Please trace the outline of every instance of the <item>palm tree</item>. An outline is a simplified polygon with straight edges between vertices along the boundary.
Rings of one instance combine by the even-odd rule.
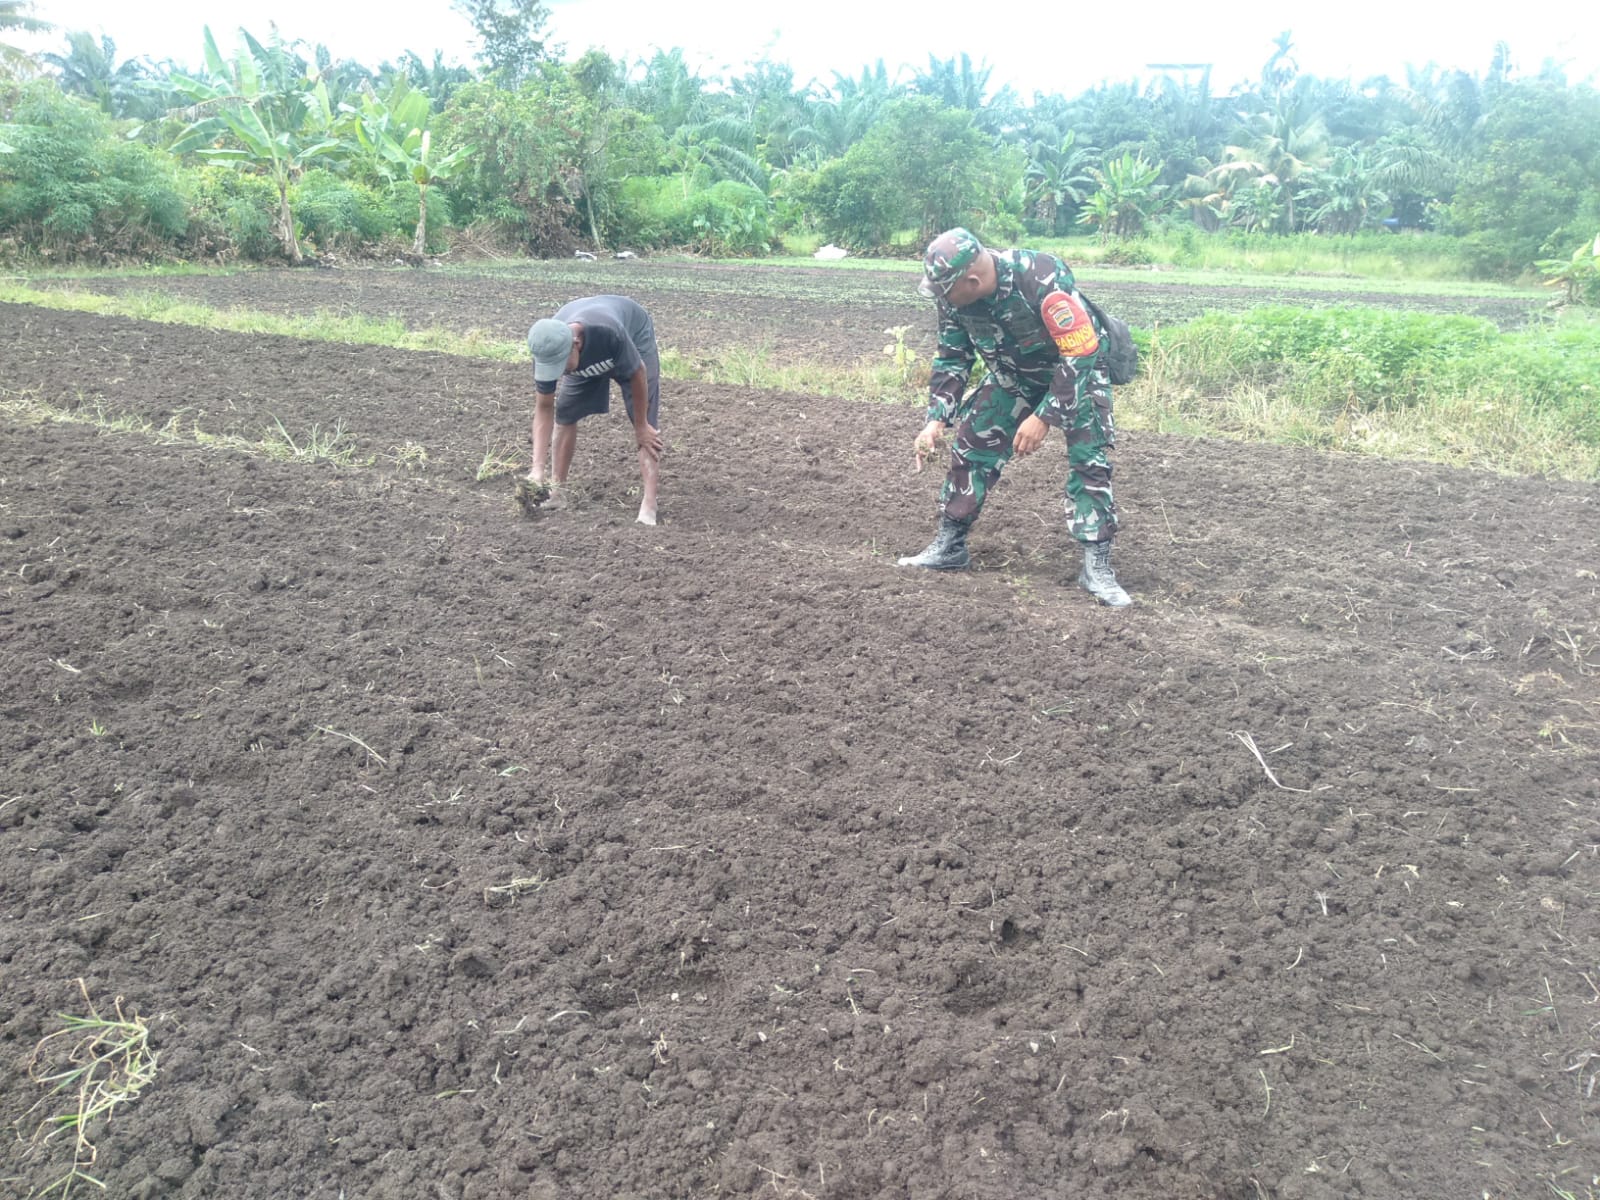
[[[1423,222],[1431,206],[1450,197],[1462,172],[1462,165],[1439,149],[1424,132],[1414,128],[1399,130],[1380,139],[1373,148],[1376,167],[1376,183],[1388,194],[1394,214],[1403,224],[1417,225]]]
[[[374,79],[373,73],[360,63],[352,59],[334,60],[326,46],[318,44],[314,47],[313,58],[316,69],[316,77],[326,85],[330,104],[335,108],[370,87]]]
[[[378,87],[392,87],[397,75],[404,75],[412,86],[427,93],[436,109],[442,110],[458,87],[473,80],[473,73],[465,66],[445,64],[443,51],[435,49],[431,65],[425,62],[415,51],[402,52],[398,66],[386,63],[379,70]]]
[[[1193,222],[1209,233],[1218,231],[1229,219],[1232,199],[1231,192],[1237,177],[1228,175],[1219,178],[1212,175],[1213,163],[1203,157],[1196,160],[1197,170],[1190,173],[1173,189],[1172,195],[1175,207],[1187,211]]]
[[[1030,153],[1025,175],[1025,206],[1053,233],[1057,233],[1057,219],[1064,209],[1078,207],[1084,202],[1095,182],[1087,166],[1099,152],[1097,147],[1076,145],[1076,131],[1069,131],[1057,145],[1035,144]]]
[[[117,65],[115,43],[109,36],[103,36],[98,44],[88,32],[72,32],[67,35],[69,49],[67,55],[45,54],[40,56],[43,62],[55,68],[62,91],[88,99],[103,112],[111,116],[156,115],[151,111],[132,112],[146,100],[145,87],[151,77],[149,69],[138,60],[129,60]]]
[[[1212,145],[1219,132],[1218,105],[1211,89],[1211,67],[1207,65],[1192,86],[1187,79],[1174,79],[1171,74],[1163,74],[1158,84],[1156,101],[1163,113],[1166,126],[1176,140],[1189,139],[1200,145]]]
[[[802,147],[794,135],[809,124],[809,88],[796,88],[792,67],[763,59],[741,76],[730,81],[730,98],[738,103],[736,115],[749,122],[754,129],[756,145],[763,160],[778,168],[787,167]]]
[[[999,133],[1002,125],[1008,123],[1018,106],[1017,94],[1008,86],[1003,87],[991,97],[985,99],[993,69],[985,63],[974,67],[967,52],[962,52],[958,58],[942,61],[929,54],[929,70],[916,74],[912,83],[912,91],[939,100],[951,108],[969,111],[977,116],[979,126],[992,134]]]
[[[32,5],[31,0],[0,0],[0,35],[12,32],[47,32],[52,28],[51,24],[29,15]],[[0,76],[25,76],[33,74],[37,67],[33,56],[19,48],[0,41]]]
[[[834,71],[834,87],[828,90],[842,100],[859,95],[874,97],[880,103],[904,92],[904,86],[889,77],[884,59],[880,58],[872,65],[863,67],[859,77],[853,77]]]
[[[1477,79],[1465,72],[1456,70],[1440,74],[1431,62],[1420,68],[1407,65],[1407,90],[1414,110],[1420,117],[1429,134],[1444,153],[1457,160],[1465,159],[1475,146],[1488,115],[1489,101]]]
[[[704,83],[687,65],[682,48],[675,48],[667,52],[657,50],[649,60],[640,60],[644,71],[642,78],[629,86],[628,104],[654,118],[664,134],[671,136],[681,125],[695,123],[704,119],[706,112]]]
[[[842,156],[874,126],[889,101],[904,94],[907,88],[889,77],[884,61],[880,59],[871,67],[864,67],[857,78],[834,72],[834,84],[806,101],[806,121],[790,133],[792,148],[814,166]]]
[[[806,123],[790,132],[792,148],[814,165],[842,156],[872,128],[885,101],[882,96],[871,93],[851,91],[838,98],[830,97],[814,100],[808,104]]]
[[[916,73],[912,86],[915,92],[940,100],[948,106],[976,113],[982,109],[992,70],[986,63],[974,68],[967,52],[962,52],[958,59],[940,60],[930,53],[928,71]]]
[[[1281,92],[1269,110],[1248,116],[1241,143],[1225,147],[1226,161],[1211,169],[1213,177],[1240,175],[1265,183],[1276,193],[1283,232],[1295,228],[1295,195],[1303,175],[1328,163],[1327,132],[1321,116],[1311,110],[1306,88]]]
[[[1261,75],[1261,97],[1269,101],[1275,100],[1297,79],[1299,71],[1298,63],[1292,55],[1292,32],[1285,30],[1274,39],[1274,50],[1263,67]]]
[[[737,117],[720,117],[704,122],[680,125],[667,143],[667,161],[682,175],[685,198],[693,186],[708,184],[724,179],[732,179],[755,188],[764,194],[768,193],[771,185],[770,173],[754,154],[753,131],[749,122]]]

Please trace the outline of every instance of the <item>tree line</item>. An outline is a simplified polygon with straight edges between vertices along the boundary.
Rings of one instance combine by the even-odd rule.
[[[630,63],[594,49],[570,62],[546,39],[543,0],[456,0],[480,35],[475,69],[410,52],[374,69],[272,31],[262,40],[245,31],[228,54],[205,29],[203,69],[118,57],[112,40],[68,31],[61,51],[31,59],[5,44],[7,31],[39,24],[22,0],[0,0],[0,255],[23,258],[174,257],[300,261],[306,252],[386,250],[421,256],[463,238],[510,253],[567,255],[577,248],[685,248],[708,254],[762,254],[793,234],[869,252],[907,246],[959,222],[1000,240],[1089,234],[1120,246],[1159,229],[1338,236],[1375,228],[1432,230],[1455,238],[1472,271],[1509,278],[1591,242],[1600,228],[1600,94],[1548,64],[1532,74],[1513,71],[1508,47],[1496,45],[1482,73],[1415,66],[1403,80],[1325,78],[1299,70],[1290,33],[1280,35],[1251,83],[1217,91],[1206,68],[1024,99],[964,55],[892,76],[881,60],[827,82],[798,83],[789,65],[764,60],[729,78],[698,75],[675,48]]]

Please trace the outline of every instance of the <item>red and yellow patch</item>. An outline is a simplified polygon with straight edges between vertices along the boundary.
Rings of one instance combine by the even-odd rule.
[[[1041,314],[1047,329],[1062,355],[1075,358],[1093,355],[1099,349],[1099,340],[1091,320],[1081,303],[1067,293],[1056,291],[1046,296],[1041,305]]]

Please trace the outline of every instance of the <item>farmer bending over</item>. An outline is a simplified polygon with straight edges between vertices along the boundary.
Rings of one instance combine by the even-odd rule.
[[[527,339],[533,356],[536,399],[532,424],[532,466],[528,478],[535,483],[545,483],[547,465],[553,465],[552,489],[559,489],[565,482],[575,451],[577,422],[587,416],[609,412],[611,381],[622,387],[627,414],[634,428],[644,493],[636,521],[653,527],[657,522],[658,469],[663,443],[659,430],[659,362],[651,317],[637,302],[621,296],[605,295],[573,300],[550,317],[534,322]]]

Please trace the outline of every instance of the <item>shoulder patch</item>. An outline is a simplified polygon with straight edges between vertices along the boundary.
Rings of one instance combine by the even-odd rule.
[[[1057,290],[1048,294],[1041,303],[1041,316],[1050,335],[1063,356],[1077,358],[1093,355],[1099,348],[1099,339],[1093,324],[1081,302],[1071,294]]]

